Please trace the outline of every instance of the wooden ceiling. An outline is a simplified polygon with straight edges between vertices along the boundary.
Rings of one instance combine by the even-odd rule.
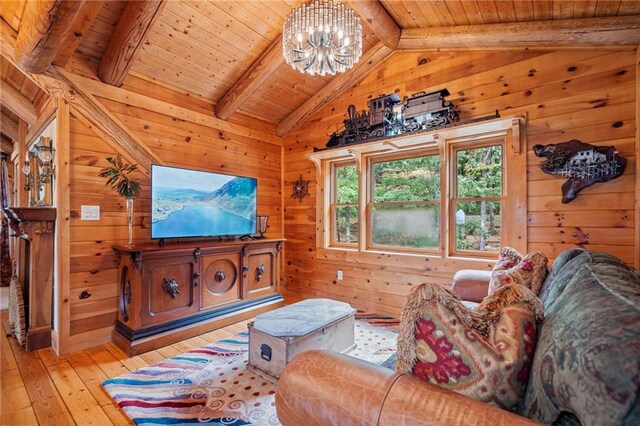
[[[30,124],[34,122],[41,107],[48,98],[45,92],[8,61],[4,57],[0,56],[0,80],[1,94],[0,98],[1,102],[0,115],[1,122],[0,133],[10,140],[18,140],[18,128],[19,118]]]
[[[130,87],[142,79],[188,95],[211,104],[219,117],[224,119],[235,113],[240,113],[278,125],[279,133],[283,134],[309,117],[320,103],[331,97],[333,91],[339,91],[357,83],[356,78],[310,76],[296,72],[283,62],[279,48],[281,28],[288,13],[301,4],[302,0],[278,0],[258,1],[236,0],[173,0],[163,2],[151,23],[124,79],[124,85]],[[417,29],[447,30],[462,26],[488,25],[557,20],[640,15],[640,1],[570,1],[544,0],[488,1],[450,0],[434,1],[414,0],[366,2],[351,0],[352,5],[363,17],[363,51],[371,56],[371,61],[384,60],[396,47],[385,38],[388,32]],[[98,69],[128,3],[122,0],[93,2],[95,11],[90,13],[90,24],[74,45],[76,62]],[[18,33],[25,12],[25,1],[3,1],[2,19]],[[7,75],[3,62],[3,78],[16,79],[13,85],[33,101],[38,93],[24,81]],[[59,55],[54,64],[65,66]],[[364,67],[362,73],[372,69]],[[373,22],[367,21],[373,15]]]

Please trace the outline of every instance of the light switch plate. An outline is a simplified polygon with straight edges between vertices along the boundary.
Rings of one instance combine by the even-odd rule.
[[[96,221],[100,220],[100,206],[86,205],[82,205],[81,208],[81,220],[91,220]]]

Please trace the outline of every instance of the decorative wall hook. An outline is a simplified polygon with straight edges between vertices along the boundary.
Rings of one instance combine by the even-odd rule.
[[[533,146],[533,150],[537,157],[547,157],[540,165],[541,169],[545,172],[559,177],[568,179],[562,186],[562,203],[567,203],[573,200],[581,190],[597,182],[605,182],[617,178],[623,174],[627,161],[624,157],[619,156],[615,146],[599,147],[574,139],[567,142],[556,144]]]

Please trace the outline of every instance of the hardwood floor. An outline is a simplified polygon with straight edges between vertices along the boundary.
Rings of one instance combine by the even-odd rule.
[[[112,343],[57,358],[51,348],[26,353],[15,339],[2,332],[0,338],[1,359],[0,372],[0,425],[7,425],[124,425],[132,424],[99,385],[106,379],[116,377],[139,368],[180,354],[246,330],[246,324],[252,320],[247,320],[134,357],[129,357]],[[7,330],[8,314],[6,310],[0,313],[4,330]]]

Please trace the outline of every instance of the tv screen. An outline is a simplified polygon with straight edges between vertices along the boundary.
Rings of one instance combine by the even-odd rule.
[[[251,178],[199,171],[156,165],[152,165],[151,188],[152,207],[151,218],[151,238],[201,237],[210,236],[235,236],[256,233],[256,192],[257,182],[255,178]]]

